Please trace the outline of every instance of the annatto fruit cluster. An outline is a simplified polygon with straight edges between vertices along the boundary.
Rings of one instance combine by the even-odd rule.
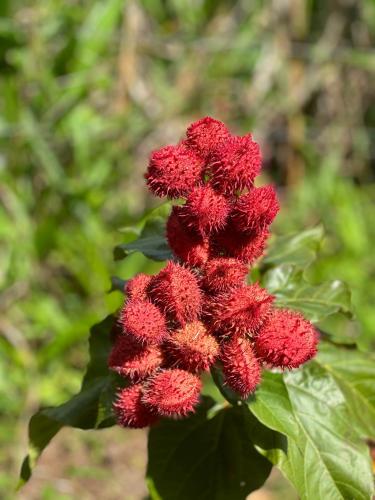
[[[274,186],[254,187],[254,181],[261,169],[261,155],[259,147],[249,134],[242,137],[232,135],[222,122],[207,116],[189,126],[185,139],[178,144],[167,146],[152,152],[145,177],[149,189],[154,195],[184,200],[174,206],[167,222],[167,240],[177,260],[171,261],[155,276],[139,274],[127,283],[125,303],[119,316],[115,340],[109,359],[109,368],[126,377],[130,384],[119,392],[113,408],[118,422],[121,426],[137,428],[151,425],[160,417],[183,417],[194,411],[199,399],[202,386],[200,374],[209,370],[216,363],[223,373],[226,385],[244,399],[254,392],[261,379],[262,368],[296,368],[316,355],[318,336],[312,325],[299,312],[274,307],[274,297],[257,283],[247,284],[248,267],[263,254],[271,225],[280,208]]]

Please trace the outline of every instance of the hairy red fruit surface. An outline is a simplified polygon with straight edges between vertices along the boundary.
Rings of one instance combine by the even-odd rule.
[[[267,318],[271,311],[271,307],[274,297],[268,293],[268,291],[255,283],[215,296],[210,302],[207,307],[207,316],[213,330],[224,337],[238,335],[253,334],[257,331]]]
[[[211,240],[210,250],[213,255],[221,256],[223,254],[228,257],[231,257],[241,261],[247,264],[251,264],[261,257],[264,253],[269,235],[268,228],[258,233],[257,232],[245,234],[235,229],[232,224],[228,224],[225,229],[212,237]]]
[[[125,292],[129,298],[134,299],[139,299],[143,300],[147,299],[147,295],[146,291],[151,279],[151,276],[140,273],[133,278],[128,281],[125,287]]]
[[[298,312],[284,309],[274,311],[260,331],[255,340],[255,348],[259,358],[272,366],[286,368],[296,368],[307,361],[314,357],[317,352],[318,335],[312,324],[307,320]]]
[[[197,321],[188,324],[181,329],[174,332],[168,340],[167,348],[173,360],[175,360],[177,367],[193,372],[207,371],[215,361],[219,353],[219,346],[216,340],[213,336],[208,334],[206,329],[201,322]]]
[[[143,404],[142,399],[142,384],[139,383],[123,389],[118,393],[117,398],[113,405],[115,415],[117,422],[120,426],[132,428],[144,428],[156,422],[158,418],[150,409]]]
[[[212,259],[207,262],[203,269],[203,276],[201,280],[202,286],[211,293],[219,293],[226,292],[245,285],[245,279],[248,273],[248,267],[243,263],[237,259],[225,258],[215,258],[217,259]]]
[[[204,160],[193,151],[186,146],[183,142],[179,144],[167,146],[155,151],[151,155],[147,172],[145,175],[146,181],[149,188],[152,193],[159,197],[167,196],[171,198],[177,198],[186,195],[193,187],[201,182],[202,172],[204,165]]]
[[[165,318],[157,306],[147,300],[131,299],[125,303],[121,311],[120,319],[124,332],[132,336],[138,341],[146,344],[159,343],[167,336],[167,330]]]
[[[185,218],[181,216],[181,209],[184,207],[174,206],[167,222],[167,239],[170,247],[175,255],[182,261],[192,267],[201,266],[206,262],[209,256],[209,244],[208,240],[204,238],[196,231],[186,226],[185,222]]]
[[[230,134],[225,124],[208,116],[201,119],[191,124],[187,130],[187,142],[190,147],[198,152],[203,158],[207,159],[215,148],[222,142],[228,138]]]
[[[232,136],[226,141],[220,144],[213,153],[210,162],[209,169],[212,176],[211,183],[218,192],[226,194],[233,194],[246,188],[250,189],[253,185],[255,177],[260,173],[261,165],[261,157],[259,145],[253,141],[250,134],[241,137]]]
[[[169,261],[165,268],[152,278],[149,288],[149,294],[151,298],[166,314],[171,321],[176,321],[182,325],[188,322],[197,320],[198,316],[201,311],[202,302],[201,293],[196,276],[188,269],[176,263]]]
[[[123,376],[126,376],[132,379],[143,378],[153,373],[163,363],[163,356],[161,350],[158,346],[154,345],[145,346],[139,343],[132,337],[125,334],[122,334],[117,336],[109,357],[108,364],[109,368]]]
[[[271,224],[279,211],[279,204],[277,198],[276,192],[273,186],[270,185],[252,189],[246,194],[239,197],[232,213],[232,219],[239,230],[245,232],[250,231],[254,231],[258,232],[263,230]]]
[[[199,400],[199,396],[202,384],[198,376],[183,370],[177,369],[167,369],[156,374],[150,379],[144,389],[142,401],[154,412],[161,416],[173,417],[184,416],[193,410]]]
[[[224,227],[230,209],[229,204],[225,197],[217,193],[208,185],[195,187],[189,194],[185,205],[181,209],[181,215],[184,219],[187,225],[199,231],[204,237],[211,232]]]
[[[261,379],[261,367],[259,362],[256,357],[250,342],[246,339],[239,337],[235,337],[223,345],[221,354],[221,358],[225,380],[229,387],[237,393],[244,399],[254,392]]]

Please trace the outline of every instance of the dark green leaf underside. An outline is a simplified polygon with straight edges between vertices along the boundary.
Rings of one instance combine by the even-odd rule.
[[[220,411],[212,418],[207,419],[209,406],[206,402],[197,413],[188,419],[178,421],[164,420],[150,430],[148,447],[149,459],[147,477],[151,498],[167,500],[238,500],[245,499],[248,494],[262,485],[270,473],[271,463],[258,453],[251,441],[250,430],[251,418],[244,407],[229,407]]]
[[[29,425],[29,453],[23,463],[21,470],[21,485],[28,480],[39,456],[50,441],[59,431],[62,427],[67,426],[83,429],[103,428],[114,424],[111,412],[111,403],[116,387],[115,376],[108,372],[107,361],[110,348],[110,340],[109,335],[114,319],[113,315],[108,317],[92,328],[89,342],[90,360],[82,385],[81,391],[67,402],[59,406],[39,410],[31,419]]]
[[[172,253],[168,245],[165,234],[165,220],[160,217],[154,217],[147,221],[138,238],[130,243],[126,243],[116,246],[114,250],[114,256],[115,260],[120,260],[135,252],[141,252],[148,258],[158,261],[164,261],[172,258]]]

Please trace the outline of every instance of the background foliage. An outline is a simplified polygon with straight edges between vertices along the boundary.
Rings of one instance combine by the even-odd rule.
[[[0,432],[0,496],[5,497],[13,485],[25,444],[25,421],[39,405],[58,404],[79,389],[81,374],[86,361],[87,332],[90,326],[113,310],[122,300],[117,293],[108,294],[111,273],[126,278],[139,271],[154,272],[159,266],[136,252],[117,264],[112,259],[112,247],[134,237],[141,228],[133,224],[155,203],[147,196],[142,176],[150,149],[177,140],[192,119],[209,113],[225,121],[237,132],[252,131],[263,147],[267,177],[277,183],[284,207],[273,229],[281,234],[323,224],[326,232],[320,261],[307,273],[310,281],[345,279],[353,291],[358,323],[337,316],[324,325],[327,330],[344,332],[349,342],[362,332],[361,343],[367,350],[374,346],[375,312],[374,258],[375,228],[371,219],[375,194],[374,140],[375,7],[372,0],[356,1],[291,0],[282,2],[152,0],[63,1],[2,0],[0,7],[0,80],[1,104],[0,131]],[[43,499],[62,495],[60,485],[45,480]],[[98,449],[90,441],[89,450]]]

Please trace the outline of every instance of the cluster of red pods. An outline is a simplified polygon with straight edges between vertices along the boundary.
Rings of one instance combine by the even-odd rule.
[[[215,364],[223,371],[224,383],[244,399],[254,392],[261,379],[262,368],[296,368],[316,355],[318,336],[311,323],[298,312],[274,307],[274,297],[257,283],[247,284],[248,267],[264,253],[270,225],[280,209],[274,186],[254,187],[254,181],[261,169],[261,156],[259,147],[249,134],[242,137],[232,135],[222,122],[207,116],[189,126],[185,139],[178,144],[164,147],[151,154],[146,179],[150,191],[155,195],[177,199],[167,223],[167,239],[176,259],[170,262],[155,276],[139,274],[127,283],[125,303],[119,317],[119,327],[109,359],[109,368],[127,378],[130,384],[119,392],[113,408],[118,422],[121,426],[137,428],[152,425],[159,417],[181,417],[193,412],[198,403],[202,386],[200,375]]]

